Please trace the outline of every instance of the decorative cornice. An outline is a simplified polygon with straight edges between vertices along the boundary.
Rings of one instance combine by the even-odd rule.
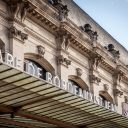
[[[28,9],[26,8],[28,18],[30,18],[40,25],[45,27],[50,31],[52,31],[56,36],[58,31],[63,30],[70,35],[70,46],[74,48],[84,55],[86,55],[88,58],[90,54],[93,53],[93,49],[94,51],[92,44],[92,40],[90,40],[88,35],[84,32],[82,32],[78,26],[74,24],[73,24],[68,18],[66,22],[61,22],[55,17],[53,17],[46,12],[47,11],[40,8],[38,8],[38,7],[34,2],[30,0],[26,0],[26,1],[30,8]],[[115,64],[110,55],[106,52],[107,50],[103,48],[104,47],[98,45],[96,48],[96,53],[104,58],[106,58],[101,61],[101,66],[110,72],[113,72],[116,68],[117,64]],[[46,8],[51,10],[48,10],[52,12],[54,8],[49,7],[50,8]],[[58,15],[59,15],[57,10],[55,8],[54,12]],[[123,79],[128,79],[128,76],[123,76]],[[120,70],[124,73],[126,71]],[[44,0],[42,3],[43,4],[45,4]],[[24,39],[24,35],[22,36],[23,38],[21,39]],[[17,12],[16,10],[13,12]],[[7,1],[9,0],[5,0]],[[15,0],[17,1],[19,0]]]

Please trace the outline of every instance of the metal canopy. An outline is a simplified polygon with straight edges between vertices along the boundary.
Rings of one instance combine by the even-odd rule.
[[[1,63],[0,66],[0,102],[1,106],[0,112],[1,114],[0,119],[0,123],[3,118],[6,119],[11,119],[8,115],[12,114],[12,112],[15,116],[13,121],[23,122],[29,124],[34,124],[35,126],[48,128],[46,127],[69,127],[73,128],[74,127],[79,128],[77,127],[85,128],[83,127],[92,128],[98,128],[96,127],[105,128],[115,128],[113,127],[120,128],[127,128],[128,126],[128,119],[117,113],[113,112],[95,104],[80,97],[70,93],[55,86],[51,84],[50,84],[44,80],[37,78],[26,73],[9,66],[5,64]],[[46,121],[45,118],[49,118]]]

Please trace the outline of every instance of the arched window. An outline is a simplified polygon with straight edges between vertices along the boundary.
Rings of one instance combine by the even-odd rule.
[[[26,60],[30,60],[39,65],[41,65],[39,66],[43,68],[48,72],[49,72],[54,75],[55,75],[55,70],[53,66],[44,58],[35,53],[25,53],[24,56],[25,61]]]
[[[105,103],[107,100],[104,96],[100,95],[100,96],[102,99],[102,106],[105,106],[106,103]]]
[[[24,66],[24,70],[30,74],[36,76],[45,80],[46,78],[46,70],[40,65],[36,62],[32,60],[28,59],[25,59]]]
[[[100,90],[99,95],[102,99],[102,105],[105,106],[106,101],[110,101],[108,102],[113,103],[113,100],[109,93],[106,91],[101,91]]]
[[[69,83],[70,81],[74,86],[75,84],[78,88],[79,89],[80,88],[87,91],[89,90],[88,86],[81,78],[74,75],[72,75],[68,76]]]
[[[70,80],[68,80],[71,84],[76,86],[76,93],[78,96],[79,92],[80,88],[81,88],[78,83],[75,82],[75,81],[68,79]]]

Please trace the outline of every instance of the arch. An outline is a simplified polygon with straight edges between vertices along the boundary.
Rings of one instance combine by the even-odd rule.
[[[3,54],[5,51],[5,44],[1,39],[0,37],[0,49]]]
[[[29,59],[36,62],[37,63],[41,66],[48,72],[53,73],[51,74],[55,75],[55,70],[51,64],[44,58],[37,54],[33,53],[25,53],[24,55],[24,59]]]
[[[68,75],[68,79],[73,81],[77,83],[80,87],[81,88],[88,91],[89,90],[88,86],[81,78],[74,75],[70,75],[69,77]]]
[[[104,98],[108,101],[112,103],[113,103],[113,99],[107,91],[101,91],[100,90],[99,95]]]

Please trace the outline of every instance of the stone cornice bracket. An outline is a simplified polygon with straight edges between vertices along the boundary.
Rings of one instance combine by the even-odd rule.
[[[62,4],[62,1],[60,0],[48,0],[49,3],[58,10],[59,15],[58,19],[61,21],[66,21],[68,16],[69,10],[67,6],[67,5]]]
[[[90,83],[94,83],[99,84],[101,82],[101,78],[98,77],[94,75],[90,75]]]
[[[70,64],[71,66],[71,59],[70,61],[67,57],[66,59],[63,55],[61,55],[57,57],[57,63],[60,64],[61,64],[67,67],[67,69]]]
[[[123,79],[121,78],[125,75],[120,69],[119,71],[118,65],[113,74],[113,80],[114,86],[115,86],[119,85],[121,80]]]
[[[45,52],[45,48],[43,46],[39,45],[37,47],[37,51],[39,56],[44,57]]]
[[[61,29],[57,32],[58,34],[57,35],[58,43],[58,47],[59,49],[63,49],[63,50],[67,51],[69,47],[72,40],[71,38],[71,34],[65,31],[66,30],[61,30]]]
[[[11,26],[9,29],[9,38],[14,38],[15,37],[23,41],[27,40],[28,38],[28,34],[24,33],[16,28],[15,26]]]
[[[90,70],[95,70],[93,69],[97,70],[98,67],[103,59],[104,58],[100,55],[96,53],[91,53],[89,56],[89,60]]]
[[[16,19],[14,18],[20,19],[20,20],[22,23],[25,19],[27,15],[27,12],[33,9],[33,5],[32,7],[29,2],[26,0],[5,0],[6,4],[7,2],[9,15],[9,20],[13,21]]]
[[[121,97],[123,94],[123,92],[118,89],[114,89],[113,92],[114,90],[114,95],[117,96]]]

